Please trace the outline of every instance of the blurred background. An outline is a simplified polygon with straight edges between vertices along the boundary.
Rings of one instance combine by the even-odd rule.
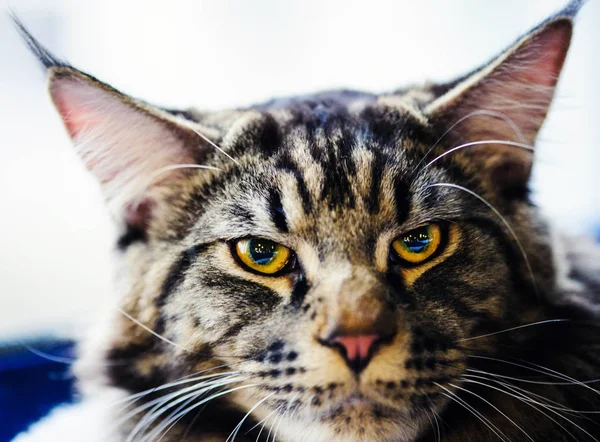
[[[115,238],[97,186],[78,161],[46,93],[43,72],[17,36],[6,12],[13,10],[38,39],[60,57],[125,92],[164,106],[210,109],[251,104],[279,96],[343,87],[382,91],[428,80],[448,80],[482,63],[514,41],[516,37],[565,4],[565,0],[517,0],[329,1],[217,1],[179,0],[170,2],[147,0],[0,0],[0,212],[0,348],[13,353],[24,342],[34,342],[40,350],[40,337],[52,336],[68,339],[81,333],[99,311],[111,307],[111,255]],[[550,117],[539,139],[534,180],[535,200],[560,227],[576,233],[597,234],[600,218],[600,1],[593,0],[584,6],[578,18],[573,42]],[[15,399],[7,391],[0,378],[0,403]],[[54,355],[63,348],[50,347]],[[15,373],[15,365],[3,364]]]

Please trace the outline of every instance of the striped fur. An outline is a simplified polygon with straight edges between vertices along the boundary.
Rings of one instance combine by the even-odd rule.
[[[83,391],[92,396],[107,385],[131,394],[147,390],[128,410],[178,391],[176,384],[163,391],[160,387],[199,373],[236,372],[222,388],[241,388],[209,401],[198,415],[193,407],[200,395],[178,405],[191,410],[169,428],[160,425],[177,412],[177,401],[153,422],[144,425],[149,413],[133,414],[110,433],[107,429],[122,417],[108,409],[106,441],[142,440],[145,431],[156,440],[168,428],[164,441],[225,440],[249,410],[237,440],[336,441],[434,441],[441,434],[444,441],[534,440],[555,441],[600,439],[597,415],[574,411],[600,411],[599,392],[573,381],[600,378],[598,326],[598,251],[591,245],[584,251],[571,240],[557,238],[529,199],[527,189],[532,154],[521,145],[532,144],[547,112],[568,45],[577,1],[523,37],[489,64],[457,82],[377,95],[352,91],[338,91],[268,102],[251,108],[213,113],[157,109],[124,95],[52,57],[21,27],[29,43],[48,68],[52,96],[89,169],[99,178],[123,232],[118,242],[120,307],[101,332],[84,344],[77,371]],[[251,236],[267,238],[295,250],[299,265],[294,271],[275,278],[243,270],[232,255],[231,241]],[[424,265],[404,267],[390,258],[390,244],[399,235],[430,222],[439,222],[447,236],[438,254]],[[360,375],[349,369],[340,352],[322,342],[334,328],[362,334],[375,324],[387,334]],[[494,143],[452,151],[457,145],[493,139],[513,143]],[[530,108],[506,106],[517,99],[536,104]],[[171,167],[179,164],[199,164],[209,169]]]

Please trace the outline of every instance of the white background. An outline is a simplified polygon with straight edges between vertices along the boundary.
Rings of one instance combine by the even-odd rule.
[[[491,57],[550,13],[564,5],[563,0],[373,1],[241,1],[13,0],[0,5],[17,13],[33,34],[62,58],[124,91],[162,105],[211,109],[248,104],[275,96],[312,92],[321,89],[344,87],[383,91],[428,79],[445,80],[465,72]],[[110,256],[115,238],[96,185],[77,160],[45,93],[43,73],[18,38],[6,14],[0,14],[0,339],[80,329],[94,314],[111,303]],[[536,200],[559,225],[572,231],[590,231],[600,220],[600,1],[593,0],[583,7],[577,22],[573,44],[550,118],[540,137],[534,185]]]

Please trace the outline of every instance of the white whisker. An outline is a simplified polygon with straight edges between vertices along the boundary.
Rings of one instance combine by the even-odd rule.
[[[222,154],[224,155],[232,161],[237,165],[240,166],[240,163],[232,157],[220,147],[202,133],[192,127],[190,127],[197,135],[212,146]]]
[[[432,187],[448,187],[457,189],[465,192],[475,197],[482,202],[501,220],[512,236],[516,243],[525,262],[531,277],[532,283],[538,299],[540,298],[536,282],[531,265],[523,246],[516,233],[503,215],[490,203],[487,200],[471,190],[462,186],[451,183],[435,183],[427,186],[427,188]]]
[[[534,439],[530,437],[528,433],[526,432],[513,420],[492,403],[481,396],[465,388],[458,386],[454,384],[450,383],[449,385],[455,388],[466,392],[478,398],[486,403],[494,409],[508,420],[517,428],[529,439],[534,442]]]
[[[22,344],[24,348],[25,348],[32,353],[40,357],[49,361],[54,362],[65,364],[71,364],[76,361],[74,358],[70,358],[59,356],[52,355],[36,349],[26,344]]]
[[[531,146],[521,143],[505,140],[481,140],[462,144],[458,146],[452,148],[439,155],[431,161],[426,164],[419,172],[419,174],[425,170],[433,164],[442,158],[456,151],[471,147],[475,147],[483,145],[492,145],[496,144],[519,148],[527,150],[532,153],[536,150]]]
[[[464,378],[471,378],[491,381],[503,385],[510,385],[513,389],[517,390],[524,395],[530,395],[538,398],[539,400],[544,402],[547,406],[559,411],[567,412],[573,414],[578,414],[582,415],[587,414],[600,414],[600,411],[583,411],[566,408],[560,403],[549,399],[545,397],[515,385],[506,381],[503,382],[495,378],[506,379],[507,377],[477,370],[475,371],[481,375],[464,374]],[[508,379],[514,379],[513,377]]]
[[[264,418],[256,424],[249,430],[245,433],[247,435],[257,427],[262,424],[261,430],[259,432],[256,439],[256,442],[258,442],[267,421],[273,414],[277,412],[277,409],[275,409]]]
[[[193,382],[197,380],[202,380],[203,378],[218,377],[218,379],[207,382],[203,382],[189,387],[183,388],[175,392],[165,395],[143,404],[130,411],[115,424],[115,428],[128,421],[139,413],[148,409],[157,404],[161,404],[167,402],[172,399],[191,391],[195,391],[204,386],[210,386],[221,382],[238,374],[239,373],[233,372],[233,373],[221,375],[214,375],[193,379],[185,382]],[[171,388],[174,384],[168,384],[160,389]],[[175,385],[179,385],[184,382],[180,382]],[[151,392],[146,394],[153,393]]]
[[[172,420],[178,419],[179,417],[183,416],[193,410],[216,398],[232,392],[240,390],[257,386],[259,384],[251,384],[247,385],[244,385],[220,392],[213,395],[196,403],[189,407],[185,410],[172,417]],[[153,439],[149,438],[155,434],[160,434],[172,422],[163,422],[147,436],[141,442],[151,441]]]
[[[226,372],[218,373],[196,377],[192,377],[209,371],[210,371],[239,363],[238,361],[234,363],[226,364],[209,369],[204,370],[179,378],[173,382],[162,384],[156,387],[145,390],[128,396],[112,403],[110,407],[129,402],[134,402],[138,399],[149,394],[169,388],[183,384],[216,377],[222,377],[228,375],[232,375],[242,373],[238,371],[234,372]]]
[[[438,387],[444,389],[448,394],[441,392],[441,394],[445,396],[454,401],[469,411],[490,429],[497,437],[503,441],[507,439],[491,422],[480,413],[454,393],[448,389],[437,383],[433,383]]]
[[[124,311],[117,307],[115,307],[120,313],[153,335],[165,342],[188,353],[197,354],[197,352],[188,349],[178,344],[159,334]]]
[[[596,438],[580,426],[569,419],[563,415],[544,404],[536,401],[530,398],[524,398],[528,400],[523,400],[523,398],[505,391],[496,387],[476,381],[464,379],[465,382],[473,383],[481,385],[485,387],[491,388],[513,397],[514,397],[531,406],[534,406],[528,402],[532,402],[542,407],[548,411],[555,414],[573,425],[579,429],[595,441],[598,442]],[[576,440],[579,440],[571,434],[565,427],[540,410],[535,407],[532,407],[537,409],[537,411],[545,415],[559,425],[570,435]]]
[[[544,404],[529,400],[530,399],[520,394],[514,394],[493,386],[483,383],[475,381],[465,379],[464,382],[470,383],[474,383],[500,392],[504,394],[519,400],[532,408],[552,421],[562,428],[563,430],[577,441],[577,438],[569,431],[559,422],[555,419],[531,403],[532,402],[538,405],[543,408],[546,408]]]
[[[511,365],[516,366],[523,368],[546,375],[547,376],[570,381],[573,383],[571,384],[579,385],[590,390],[596,394],[600,395],[600,391],[596,390],[585,383],[581,381],[563,374],[557,371],[525,361],[521,361],[532,365],[541,369],[546,370],[544,371],[521,364],[501,359],[483,356],[469,355],[469,357],[491,360],[500,362]]]
[[[413,175],[426,158],[443,139],[449,133],[458,125],[464,121],[475,116],[484,115],[490,116],[501,119],[511,127],[518,139],[524,142],[525,138],[520,129],[512,119],[501,113],[489,110],[480,109],[472,112],[462,117],[446,130],[438,140],[433,144],[417,164],[413,170]]]
[[[463,342],[482,338],[496,335],[516,330],[534,326],[543,324],[559,322],[566,322],[571,321],[568,319],[553,319],[549,320],[545,320],[523,325],[514,327],[499,331],[478,336],[456,340],[455,342]]]
[[[165,421],[171,422],[171,418],[176,414],[182,410],[185,410],[187,406],[199,397],[206,393],[201,393],[196,395],[195,395],[190,398],[179,406],[165,418]],[[185,414],[179,418],[175,420],[169,425],[156,442],[160,442],[168,433],[185,415]]]
[[[500,378],[512,380],[525,383],[541,385],[569,386],[570,385],[589,384],[596,383],[600,382],[600,379],[595,379],[586,381],[570,382],[553,382],[537,381],[520,378],[503,375],[490,373],[483,371],[475,369],[467,369],[467,371],[499,377]]]
[[[244,422],[253,411],[264,402],[275,394],[277,392],[273,392],[257,402],[246,414],[230,434],[228,438],[227,438],[225,442],[229,442],[230,438],[232,442],[233,442],[239,431]]]
[[[147,428],[162,414],[169,409],[185,401],[190,398],[202,393],[218,387],[242,381],[242,378],[232,376],[225,379],[220,379],[217,381],[199,384],[168,395],[159,400],[151,401],[152,404],[156,403],[152,409],[138,422],[136,426],[131,432],[126,442],[132,442],[139,433],[143,433],[144,429]],[[162,431],[163,427],[159,432]],[[141,406],[147,408],[149,407]]]

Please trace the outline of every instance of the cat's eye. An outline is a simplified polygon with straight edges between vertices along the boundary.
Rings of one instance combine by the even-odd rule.
[[[442,241],[442,230],[439,224],[429,224],[410,231],[397,238],[392,244],[393,251],[399,259],[411,264],[418,264],[430,258],[438,249]]]
[[[252,271],[267,275],[274,275],[289,267],[293,264],[294,254],[289,248],[272,241],[265,239],[253,237],[242,239],[235,242],[233,250],[243,265]]]

